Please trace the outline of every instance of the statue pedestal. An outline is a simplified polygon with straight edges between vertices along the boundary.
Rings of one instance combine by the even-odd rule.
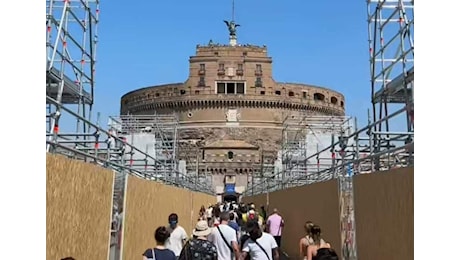
[[[237,40],[236,36],[230,36],[230,40],[229,45],[232,46],[236,46],[237,44]]]

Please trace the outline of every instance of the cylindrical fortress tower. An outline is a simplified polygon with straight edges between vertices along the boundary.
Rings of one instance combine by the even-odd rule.
[[[199,150],[195,150],[199,154],[200,172],[210,172],[222,176],[213,178],[213,182],[222,183],[226,174],[242,174],[247,177],[236,179],[236,187],[245,186],[251,181],[247,173],[258,172],[261,160],[271,162],[275,160],[281,145],[283,123],[286,119],[311,115],[344,115],[344,96],[340,93],[327,88],[305,84],[276,82],[272,76],[272,58],[268,56],[266,47],[247,45],[218,45],[210,43],[206,46],[197,46],[196,55],[190,58],[189,77],[185,82],[148,87],[129,92],[121,98],[121,114],[141,115],[174,113],[178,115],[180,123],[179,136],[180,140],[202,140]],[[190,151],[182,146],[179,152],[179,159],[190,155]]]

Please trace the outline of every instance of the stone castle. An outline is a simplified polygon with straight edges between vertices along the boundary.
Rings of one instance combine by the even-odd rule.
[[[210,44],[196,47],[196,54],[189,59],[189,76],[185,82],[146,87],[125,94],[121,99],[121,115],[177,114],[179,121],[178,139],[181,144],[178,151],[178,159],[198,163],[187,171],[212,176],[212,183],[218,195],[229,191],[224,188],[226,183],[233,183],[233,192],[240,193],[264,171],[264,165],[273,165],[281,148],[283,122],[290,118],[312,115],[344,115],[344,96],[339,92],[326,88],[306,84],[277,82],[272,75],[272,59],[268,54],[266,46],[257,46],[236,44],[236,35],[230,35],[230,45]]]

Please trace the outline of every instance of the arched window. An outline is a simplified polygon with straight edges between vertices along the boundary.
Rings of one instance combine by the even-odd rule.
[[[337,104],[338,100],[336,97],[331,97],[331,103],[333,104]]]
[[[323,101],[324,101],[325,97],[323,94],[319,93],[315,93],[314,96],[314,100]]]
[[[234,156],[234,153],[231,151],[229,151],[227,155],[229,160],[232,160]]]

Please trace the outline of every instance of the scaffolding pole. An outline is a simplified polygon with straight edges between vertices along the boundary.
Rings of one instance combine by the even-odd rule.
[[[64,1],[46,0],[46,50],[47,54],[46,67],[46,95],[58,103],[72,109],[79,117],[68,118],[74,122],[76,135],[72,138],[85,140],[91,127],[79,118],[91,119],[95,79],[96,49],[98,40],[97,33],[97,28],[99,20],[99,0]],[[61,131],[59,121],[63,119],[60,107],[48,102],[46,106],[47,117],[46,117],[48,140],[53,141]],[[48,144],[47,151],[52,147]]]
[[[414,81],[414,0],[367,0],[368,24],[368,36],[370,60],[371,90],[372,109],[371,120],[375,122],[381,120],[379,124],[375,125],[371,131],[373,152],[378,152],[382,149],[390,147],[394,142],[388,141],[389,135],[381,135],[382,132],[404,131],[406,135],[403,142],[410,143],[413,139],[414,124],[413,126],[414,109],[413,100]],[[398,118],[384,120],[392,111],[402,108],[406,109],[404,113]],[[374,170],[379,169],[379,157],[373,164]]]

